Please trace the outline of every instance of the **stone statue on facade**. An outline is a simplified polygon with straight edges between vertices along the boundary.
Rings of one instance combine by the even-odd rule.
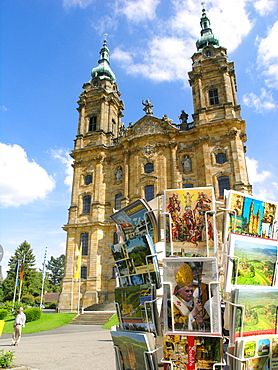
[[[187,155],[185,155],[182,161],[183,172],[188,172],[192,171],[192,165],[190,157]]]
[[[145,107],[143,109],[147,115],[152,115],[153,113],[152,107],[153,107],[152,103],[151,103],[150,99],[146,99],[144,103],[144,100],[142,100],[142,103]]]
[[[182,109],[180,116],[178,117],[182,125],[183,124],[187,124],[188,116],[188,114],[183,110]]]
[[[122,182],[122,174],[123,176],[122,171],[122,167],[118,167],[115,172],[115,177],[116,181],[121,182]]]
[[[119,135],[121,138],[124,134],[125,130],[125,125],[123,124],[121,124],[119,128]]]

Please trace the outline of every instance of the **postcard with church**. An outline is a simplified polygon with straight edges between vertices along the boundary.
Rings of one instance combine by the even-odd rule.
[[[234,306],[233,313],[231,316],[232,321],[230,327],[231,328],[230,333],[231,342],[234,342],[236,338],[254,335],[277,334],[278,306],[278,287],[260,286],[244,286],[234,289],[232,292]]]
[[[148,233],[153,239],[156,243],[157,229],[156,220],[154,215],[150,207],[147,202],[142,199],[138,199],[125,207],[116,212],[110,216],[116,224],[120,226],[122,233],[124,241],[126,241]]]
[[[225,192],[226,205],[227,213],[225,229],[225,235],[224,240],[227,240],[228,234],[230,232],[258,237],[275,239],[275,224],[278,218],[278,203],[264,200],[257,199],[247,194],[231,190]]]
[[[155,341],[153,333],[144,333],[129,331],[110,331],[113,343],[116,348],[115,352],[116,356],[117,368],[122,369],[147,370],[146,369],[152,370],[157,368],[157,358],[156,353],[150,354],[149,352],[155,350]]]
[[[163,351],[164,353],[163,362],[170,363],[174,362],[178,367],[177,368],[190,370],[203,369],[210,369],[221,370],[221,366],[213,365],[217,363],[220,364],[223,362],[222,357],[222,337],[212,337],[192,336],[180,335],[177,334],[173,335],[165,335],[163,338]]]
[[[233,285],[243,285],[266,286],[273,286],[277,285],[277,269],[278,241],[276,240],[249,236],[232,233],[230,233],[228,240],[228,252],[225,285],[225,291],[230,292]]]
[[[215,242],[216,238],[215,217],[215,202],[214,189],[211,187],[205,187],[201,188],[172,189],[164,191],[164,199],[163,210],[165,215],[164,218],[166,256],[192,257],[203,256],[214,256],[216,247]]]
[[[217,262],[216,258],[203,257],[195,258],[192,257],[184,258],[173,257],[175,258],[167,258],[163,259],[163,279],[164,283],[163,304],[164,328],[164,333],[177,332],[190,333],[194,332],[194,335],[219,335],[221,332],[221,323],[219,289],[219,283],[217,279]]]
[[[115,288],[115,300],[120,324],[122,329],[136,331],[148,331],[153,333],[157,336],[160,331],[159,329],[158,314],[155,299],[155,289],[153,285],[149,284]]]

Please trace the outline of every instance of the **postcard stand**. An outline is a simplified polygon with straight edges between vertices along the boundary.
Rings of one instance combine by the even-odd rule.
[[[118,316],[119,326],[122,330],[123,329],[122,324],[122,318],[120,310],[120,306],[118,302],[115,302],[117,315]]]
[[[239,332],[239,337],[242,337],[243,335],[243,328],[245,313],[245,305],[241,305],[233,303],[229,301],[224,300],[224,302],[232,306],[234,306],[234,310],[237,308],[242,308],[242,311],[240,319],[241,323],[240,334]],[[233,311],[233,318],[234,324],[232,325],[235,325],[235,322],[236,312],[237,311]],[[234,343],[234,338],[232,338],[231,339]]]
[[[124,370],[122,364],[120,356],[120,354],[118,346],[114,345],[113,348],[114,346],[115,358],[116,366],[116,370]]]
[[[148,331],[151,332],[150,325],[150,323],[148,319],[148,312],[147,305],[150,304],[157,302],[159,298],[156,298],[156,299],[148,301],[144,301],[144,304],[145,316],[148,328]],[[152,306],[151,309],[153,309]]]
[[[144,357],[145,369],[148,370],[158,370],[158,368],[156,362],[154,358],[154,354],[161,348],[158,348],[152,351],[145,351],[144,353]],[[124,370],[124,368],[122,364],[120,352],[119,347],[116,345],[114,345],[115,358],[116,366],[116,370]]]
[[[278,286],[278,260],[275,265],[274,276],[274,282],[273,286]]]

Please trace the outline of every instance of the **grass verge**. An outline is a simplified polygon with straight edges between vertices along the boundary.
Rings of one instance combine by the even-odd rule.
[[[32,322],[27,322],[25,328],[23,328],[23,334],[29,334],[48,330],[68,324],[72,319],[72,318],[76,316],[76,313],[42,313],[40,319]],[[5,319],[5,323],[3,333],[12,334],[13,328],[14,316],[7,316]]]
[[[117,314],[114,314],[103,326],[104,329],[108,329],[110,330],[112,326],[117,325],[119,325],[119,323],[118,319]]]

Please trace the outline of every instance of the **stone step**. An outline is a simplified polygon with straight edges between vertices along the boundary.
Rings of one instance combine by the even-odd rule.
[[[85,312],[84,313],[77,316],[71,321],[71,324],[80,325],[103,325],[117,312],[113,311],[106,312],[102,311],[96,311],[92,312]]]

